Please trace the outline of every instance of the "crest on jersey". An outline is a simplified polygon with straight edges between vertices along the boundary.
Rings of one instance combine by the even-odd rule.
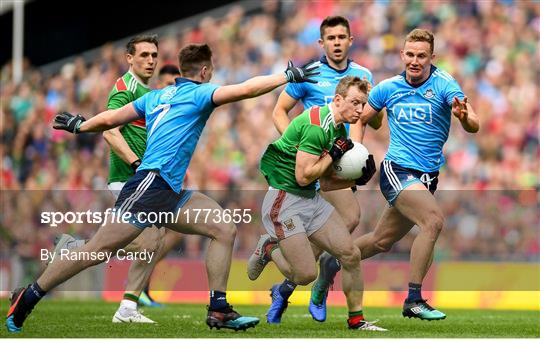
[[[290,219],[288,219],[284,221],[283,220],[283,225],[290,231],[292,231],[295,227],[295,225],[291,217]]]
[[[433,98],[435,94],[434,93],[432,89],[428,89],[424,94],[424,97],[428,99]]]

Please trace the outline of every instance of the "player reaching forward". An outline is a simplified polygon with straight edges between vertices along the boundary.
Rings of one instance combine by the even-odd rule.
[[[421,295],[421,286],[432,262],[434,245],[444,225],[444,218],[442,212],[433,195],[437,187],[439,169],[445,162],[442,149],[448,137],[452,115],[456,117],[467,132],[476,133],[479,129],[479,120],[456,80],[446,72],[432,65],[434,46],[434,36],[429,30],[415,29],[406,36],[403,49],[400,54],[405,68],[403,73],[383,81],[371,90],[368,103],[361,116],[361,123],[351,126],[351,135],[362,141],[367,122],[385,107],[387,111],[390,134],[390,143],[388,151],[381,165],[380,186],[383,194],[389,204],[385,209],[376,226],[375,230],[355,240],[362,253],[362,258],[368,258],[378,253],[390,250],[393,244],[405,236],[415,224],[419,226],[419,232],[413,243],[410,256],[410,274],[409,291],[403,307],[403,316],[419,318],[425,320],[436,320],[445,319],[446,315],[428,305]]]
[[[223,213],[222,209],[215,201],[201,193],[183,190],[182,183],[187,168],[205,124],[215,107],[232,102],[262,95],[288,82],[300,82],[308,80],[315,72],[316,66],[309,64],[304,67],[296,67],[290,62],[284,74],[254,77],[240,84],[219,87],[209,83],[213,73],[212,53],[208,45],[188,45],[179,52],[179,64],[183,78],[178,78],[175,85],[151,92],[119,109],[105,111],[86,121],[82,116],[64,112],[55,117],[54,127],[74,133],[97,132],[114,128],[145,117],[148,133],[147,146],[143,160],[136,173],[123,187],[115,204],[117,218],[101,227],[88,243],[76,249],[71,253],[113,252],[125,246],[151,225],[141,218],[142,213],[171,213],[175,215],[178,210],[209,209]],[[206,259],[206,264],[210,294],[210,300],[206,322],[211,327],[241,329],[255,326],[260,320],[255,317],[241,317],[227,302],[225,293],[230,269],[233,246],[236,234],[236,225],[224,222],[207,224],[200,220],[188,220],[185,214],[179,214],[178,221],[165,221],[160,225],[179,232],[203,235],[210,238]],[[39,278],[27,287],[14,290],[11,295],[11,305],[7,315],[6,325],[9,332],[20,332],[25,320],[35,306],[47,292],[86,268],[101,263],[100,259],[85,261],[60,258],[50,264]]]

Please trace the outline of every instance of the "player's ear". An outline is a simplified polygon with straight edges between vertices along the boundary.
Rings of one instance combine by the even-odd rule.
[[[319,37],[318,42],[321,48],[323,47],[323,40],[324,39],[320,38]]]
[[[133,61],[133,57],[134,58],[132,54],[126,53],[126,59],[128,63],[128,64],[132,65]]]
[[[204,80],[208,72],[208,67],[205,65],[203,65],[200,72],[201,79]]]

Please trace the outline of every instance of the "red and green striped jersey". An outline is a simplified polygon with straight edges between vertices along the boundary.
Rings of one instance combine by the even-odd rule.
[[[336,127],[333,115],[328,105],[321,107],[315,106],[305,111],[295,118],[291,122],[281,137],[268,146],[261,160],[260,168],[269,185],[275,188],[297,195],[310,198],[314,197],[316,193],[315,181],[306,186],[301,186],[297,183],[295,173],[296,154],[298,150],[318,156],[330,149],[336,137],[341,136],[347,137],[347,133],[343,123]]]
[[[107,108],[112,109],[120,108],[151,91],[149,87],[136,78],[131,72],[127,72],[120,78],[116,82],[113,88],[109,94]],[[147,135],[145,121],[144,119],[140,119],[119,128],[121,133],[131,150],[142,160],[146,147],[146,141]],[[110,159],[108,183],[115,182],[125,182],[135,174],[132,168],[115,153],[111,149],[110,154]]]

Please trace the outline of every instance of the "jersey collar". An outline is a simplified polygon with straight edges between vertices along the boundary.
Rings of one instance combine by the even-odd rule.
[[[414,85],[409,83],[406,78],[406,71],[402,71],[401,75],[404,79],[411,87],[418,88],[424,84],[429,80],[431,76],[437,69],[437,67],[433,65],[432,64],[430,70],[430,74],[429,76],[426,80],[419,84]]]
[[[324,55],[320,58],[320,62],[324,64],[330,68],[338,73],[343,73],[347,71],[349,67],[349,66],[352,61],[351,59],[347,59],[347,67],[342,70],[340,70],[336,69],[329,65],[326,55]]]
[[[200,82],[186,78],[181,77],[177,77],[176,79],[175,77],[175,83],[177,86],[182,84],[190,82],[198,85],[202,83]]]

